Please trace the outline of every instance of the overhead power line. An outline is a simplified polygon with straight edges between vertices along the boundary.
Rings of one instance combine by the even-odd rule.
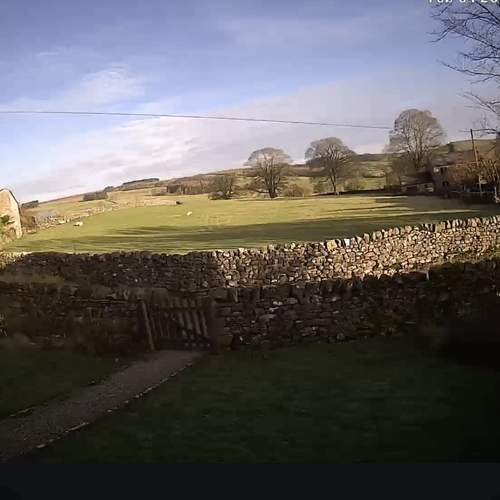
[[[286,120],[255,118],[216,116],[206,115],[161,114],[147,113],[105,112],[81,111],[29,110],[0,110],[0,115],[27,115],[31,114],[38,115],[63,115],[86,116],[115,116],[128,117],[151,118],[172,118],[183,119],[206,120],[231,121],[279,124],[304,125],[327,127],[350,128],[362,129],[383,130],[389,131],[394,128],[390,126],[377,126],[357,124],[321,122],[294,120]],[[463,130],[450,131],[447,133],[469,133],[469,129]],[[484,129],[473,129],[477,132],[487,132],[487,136],[493,133]]]
[[[154,118],[173,118],[186,119],[207,120],[234,121],[281,124],[303,125],[333,127],[384,130],[391,130],[393,127],[383,126],[377,126],[354,124],[343,124],[335,123],[293,120],[260,119],[256,118],[227,117],[219,116],[188,115],[172,114],[133,113],[111,112],[72,111],[54,111],[4,110],[0,110],[0,114],[31,114],[54,115],[76,115],[99,116],[116,116],[131,117]]]

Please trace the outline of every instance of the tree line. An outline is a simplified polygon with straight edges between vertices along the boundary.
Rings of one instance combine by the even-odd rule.
[[[247,182],[244,186],[238,186],[238,179],[236,173],[226,173],[217,175],[213,178],[211,199],[230,199],[235,197],[239,190],[243,189],[266,195],[272,199],[277,197],[284,192],[288,185],[292,172],[291,167],[293,162],[291,157],[282,149],[270,147],[266,147],[253,152],[243,166],[249,168],[245,175]],[[356,161],[356,154],[337,137],[327,137],[312,142],[305,152],[306,164],[310,170],[310,177],[313,182],[329,184],[334,194],[338,194],[340,190],[340,183],[355,175]],[[296,186],[290,188],[291,196]]]
[[[391,155],[390,168],[386,174],[386,187],[390,188],[401,184],[404,176],[409,176],[430,170],[433,166],[433,162],[438,156],[438,147],[444,145],[446,135],[439,121],[429,110],[408,109],[401,112],[395,120],[384,153]],[[248,183],[240,186],[236,172],[216,175],[211,185],[211,199],[233,199],[241,190],[249,190],[275,198],[284,193],[294,197],[293,191],[300,189],[300,186],[287,187],[292,174],[291,167],[293,159],[281,149],[268,147],[253,152],[243,165],[250,168],[245,174]],[[339,137],[328,137],[311,142],[304,154],[311,182],[316,183],[316,192],[328,191],[335,195],[339,194],[341,184],[351,183],[351,189],[356,189],[360,161],[367,159],[357,155]],[[452,182],[458,188],[477,188],[480,183],[494,186],[500,191],[500,133],[494,145],[488,153],[483,155],[476,151],[478,161],[463,162],[453,169]],[[455,153],[454,144],[450,141],[445,154]]]
[[[396,183],[404,175],[420,172],[426,169],[434,149],[441,144],[445,135],[439,121],[428,111],[410,109],[401,112],[394,122],[394,126],[389,135],[389,142],[384,152],[392,154],[391,174],[387,178],[387,184]],[[248,181],[244,186],[238,186],[238,176],[234,173],[217,174],[212,183],[211,199],[230,199],[235,197],[240,189],[249,190],[275,198],[285,191],[291,175],[292,158],[282,149],[267,147],[253,152],[243,166],[249,167],[246,177]],[[311,182],[316,183],[316,191],[328,191],[337,196],[340,192],[340,185],[350,182],[355,189],[361,160],[367,161],[366,155],[359,156],[338,137],[327,137],[311,142],[304,154]]]

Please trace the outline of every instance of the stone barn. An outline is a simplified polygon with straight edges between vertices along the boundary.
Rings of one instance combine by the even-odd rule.
[[[19,204],[12,192],[9,189],[3,188],[0,191],[0,216],[8,215],[12,223],[7,230],[8,236],[12,239],[17,239],[21,237],[23,233],[21,223]]]

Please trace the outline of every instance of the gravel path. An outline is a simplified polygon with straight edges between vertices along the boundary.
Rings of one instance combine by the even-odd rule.
[[[157,352],[146,361],[139,361],[120,372],[114,374],[101,383],[78,390],[66,399],[37,408],[31,414],[0,421],[0,460],[4,462],[44,446],[63,436],[88,424],[150,391],[181,370],[195,362],[203,353],[199,352],[166,350]]]

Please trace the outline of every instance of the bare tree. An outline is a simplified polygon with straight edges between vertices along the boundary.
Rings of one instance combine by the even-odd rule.
[[[345,145],[339,138],[333,137],[329,137],[313,141],[304,154],[308,164],[312,168],[313,177],[318,177],[330,182],[332,186],[334,194],[339,194],[339,182],[353,172],[352,171],[355,161],[356,154]]]
[[[466,164],[458,165],[451,167],[451,184],[457,188],[477,186],[478,182],[479,174],[479,170],[475,164],[471,163]]]
[[[215,200],[228,200],[232,199],[236,196],[237,188],[237,177],[235,173],[230,173],[226,174],[219,174],[214,177],[210,186],[211,192],[209,195],[210,199]]]
[[[445,134],[438,120],[432,116],[431,112],[426,110],[409,109],[404,111],[396,118],[393,129],[389,135],[389,144],[386,148],[386,152],[397,153],[409,160],[413,168],[414,172],[419,172],[425,169],[428,163],[432,149],[442,144]]]
[[[473,2],[458,2],[434,5],[432,17],[439,23],[439,27],[433,33],[437,42],[447,38],[460,38],[464,43],[464,50],[458,52],[456,63],[443,63],[448,67],[471,77],[474,83],[492,81],[500,87],[500,3],[479,1]],[[500,101],[498,97],[482,96],[474,92],[465,93],[479,108],[484,110],[493,120],[493,124],[487,117],[482,125],[483,133],[494,133],[499,129],[500,117]]]
[[[452,169],[451,173],[452,180],[452,184],[459,187],[477,188],[480,182],[489,184],[495,186],[500,193],[500,156],[497,150],[492,149],[485,155],[481,155],[478,162],[472,162],[456,165]]]
[[[500,157],[496,154],[491,156],[482,158],[480,164],[479,174],[479,178],[487,183],[495,186],[498,192],[500,192]]]
[[[269,194],[270,198],[276,198],[286,185],[287,178],[292,160],[282,149],[268,147],[253,152],[243,166],[252,167],[248,175],[253,180],[248,187],[256,192]]]

